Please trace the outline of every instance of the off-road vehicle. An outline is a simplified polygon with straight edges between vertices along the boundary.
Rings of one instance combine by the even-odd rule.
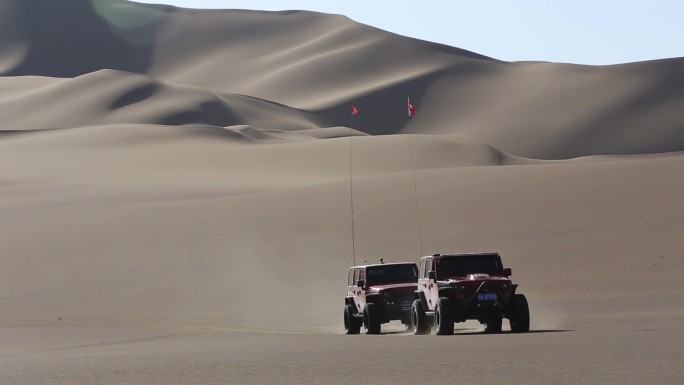
[[[344,320],[345,334],[359,334],[362,325],[367,334],[380,334],[381,324],[387,323],[393,320],[400,320],[408,328],[410,324],[410,311],[417,285],[418,269],[415,263],[383,263],[358,266],[354,266],[349,269],[347,294],[345,298]]]
[[[411,327],[414,334],[429,334],[433,323],[437,335],[449,335],[454,333],[454,323],[476,320],[485,325],[485,333],[497,333],[502,331],[502,318],[509,318],[511,332],[529,332],[530,320],[528,304],[525,295],[516,293],[518,285],[510,282],[511,269],[503,267],[500,255],[496,253],[463,253],[457,254],[434,255],[423,257],[420,263],[418,284],[411,310]]]

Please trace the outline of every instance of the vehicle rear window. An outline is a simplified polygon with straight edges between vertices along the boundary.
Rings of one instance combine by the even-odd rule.
[[[488,274],[503,274],[503,269],[497,256],[468,256],[466,257],[445,258],[435,261],[437,280],[443,280],[449,277],[461,276],[465,276],[469,274],[481,273]]]
[[[396,265],[374,266],[367,268],[367,280],[370,285],[401,283],[412,283],[417,282],[418,276],[416,265],[406,264],[408,265]]]

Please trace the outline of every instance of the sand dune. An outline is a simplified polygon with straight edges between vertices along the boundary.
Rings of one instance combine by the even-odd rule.
[[[313,112],[318,126],[350,126],[371,134],[406,133],[405,98],[410,95],[421,110],[411,130],[422,133],[471,135],[514,155],[537,158],[559,159],[590,155],[655,153],[684,150],[677,110],[684,104],[682,58],[606,67],[596,67],[543,63],[506,63],[454,48],[402,37],[356,23],[344,17],[307,12],[199,11],[115,1],[71,1],[69,7],[42,0],[4,2],[3,18],[24,21],[5,26],[7,39],[1,63],[15,63],[0,69],[2,74],[77,78],[105,68],[148,75],[170,86],[196,85],[211,94],[238,93]],[[353,100],[363,111],[357,122],[350,122],[349,109]]]
[[[80,126],[107,123],[157,124],[174,126],[190,124],[208,125],[222,127],[246,124],[256,126],[261,129],[280,130],[304,130],[318,127],[312,120],[318,119],[311,114],[271,102],[247,96],[232,94],[219,95],[197,87],[169,85],[147,76],[109,70],[99,71],[70,79],[38,78],[30,77],[18,82],[13,77],[3,89],[14,95],[0,102],[0,114],[4,115],[3,126],[15,130],[31,130]]]
[[[601,67],[548,63],[506,63],[463,50],[394,35],[339,16],[295,11],[191,10],[121,1],[3,0],[0,7],[0,383],[297,383],[358,383],[348,370],[361,361],[375,364],[365,383],[415,383],[425,376],[436,383],[453,383],[454,373],[486,383],[681,383],[684,376],[678,361],[683,352],[684,288],[681,284],[684,257],[683,154],[684,58]],[[483,335],[479,324],[460,324],[454,338],[413,337],[390,324],[380,336],[342,337],[342,302],[348,265],[370,261],[416,261],[423,253],[499,250],[531,304],[533,334]],[[409,95],[420,112],[408,123],[405,98]],[[350,116],[351,102],[360,107],[359,117]]]

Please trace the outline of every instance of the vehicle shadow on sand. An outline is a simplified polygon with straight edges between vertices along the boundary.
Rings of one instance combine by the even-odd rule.
[[[493,335],[516,335],[535,334],[558,333],[574,332],[577,330],[569,329],[543,329],[531,330],[527,332],[523,333],[516,333],[509,331],[503,331],[499,333],[487,333],[483,330],[478,330],[468,328],[470,329],[457,329],[454,331],[454,335],[461,336],[470,336]],[[383,332],[379,335],[413,335],[410,330],[404,331],[398,330],[396,331],[391,331]],[[435,335],[434,331],[429,335]]]
[[[472,329],[465,330],[456,330],[453,335],[461,335],[459,336],[468,335],[517,335],[534,334],[557,333],[573,332],[576,330],[568,329],[543,329],[531,330],[527,332],[519,333],[514,332],[510,331],[503,331],[499,333],[488,333],[483,330],[473,331]]]

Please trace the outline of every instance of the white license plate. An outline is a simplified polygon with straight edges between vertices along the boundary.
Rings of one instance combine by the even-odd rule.
[[[478,300],[483,301],[494,301],[498,299],[498,297],[496,293],[479,293],[478,296]]]

